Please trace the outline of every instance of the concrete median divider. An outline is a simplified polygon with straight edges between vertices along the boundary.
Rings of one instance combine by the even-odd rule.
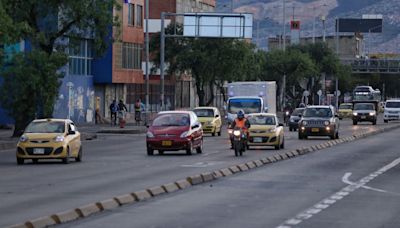
[[[93,215],[102,211],[115,209],[120,206],[146,200],[163,194],[176,192],[192,186],[208,182],[252,169],[271,163],[296,157],[314,151],[320,150],[347,142],[349,142],[382,132],[394,129],[399,128],[400,124],[394,126],[386,127],[370,132],[367,132],[339,139],[333,140],[313,146],[299,148],[288,152],[279,153],[274,155],[257,160],[251,161],[210,172],[205,172],[198,175],[193,175],[177,181],[135,192],[118,196],[95,203],[85,205],[72,210],[65,211],[48,216],[42,217],[28,221],[22,224],[17,224],[10,227],[19,228],[33,228],[46,227],[66,223]]]
[[[76,210],[69,210],[67,211],[66,211],[54,214],[51,216],[54,221],[56,221],[57,224],[60,224],[76,220],[80,217]]]
[[[100,209],[101,211],[106,210],[110,210],[116,208],[120,206],[118,202],[114,199],[106,199],[108,200],[104,200],[96,203],[96,204]]]
[[[141,191],[137,191],[132,193],[132,195],[135,199],[135,200],[139,201],[143,201],[148,199],[152,197],[148,191],[147,190],[143,190]]]
[[[129,204],[134,202],[135,200],[135,198],[130,194],[126,194],[122,195],[114,197],[115,200],[121,205]]]
[[[75,209],[75,210],[79,215],[81,217],[87,217],[93,214],[100,212],[100,208],[94,203],[90,204],[88,204]]]
[[[191,183],[185,179],[181,180],[179,180],[174,183],[180,188],[178,189],[183,189],[187,188],[191,186]]]
[[[190,183],[191,185],[195,185],[203,183],[203,177],[202,179],[201,175],[192,175],[194,176],[187,177],[187,179]]]
[[[169,184],[162,185],[162,187],[167,193],[171,193],[179,190],[179,187],[174,183],[167,183]]]
[[[31,220],[25,223],[26,227],[31,228],[46,227],[54,225],[56,225],[56,221],[54,221],[50,216],[47,216],[43,217]]]

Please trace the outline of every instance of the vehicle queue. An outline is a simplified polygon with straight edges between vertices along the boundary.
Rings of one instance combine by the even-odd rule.
[[[203,153],[204,135],[221,136],[224,129],[221,114],[216,107],[198,107],[191,111],[166,111],[158,113],[147,130],[146,141],[147,155],[152,156],[156,150],[161,155],[168,151],[175,151],[184,150],[187,155]],[[71,158],[78,162],[82,160],[83,152],[80,133],[73,122],[67,119],[43,119],[32,121],[26,128],[17,145],[16,156],[17,164],[22,165],[25,160],[32,160],[35,164],[40,159],[59,159],[64,163],[69,163]],[[354,126],[360,122],[369,121],[375,126],[379,112],[376,112],[377,108],[371,103],[360,103],[340,105],[346,111],[335,110],[333,106],[315,105],[297,108],[291,114],[288,125],[290,131],[298,131],[298,139],[302,140],[312,136],[327,136],[333,139],[339,138],[340,126],[340,119],[351,117]],[[228,136],[231,142],[231,147],[235,152],[235,156],[240,156],[248,149],[252,147],[272,147],[278,150],[284,148],[285,142],[284,124],[280,122],[276,114],[270,113],[248,113],[243,115],[249,126],[247,127],[237,125],[232,128],[234,122],[228,125]],[[400,100],[393,99],[387,101],[383,107],[383,118],[385,123],[395,120],[400,120]],[[239,139],[240,145],[234,142],[235,137]],[[243,110],[238,111],[244,114]]]

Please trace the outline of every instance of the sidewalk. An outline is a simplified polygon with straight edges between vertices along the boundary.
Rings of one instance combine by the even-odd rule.
[[[128,123],[124,128],[119,128],[119,126],[112,126],[109,124],[77,124],[78,131],[81,133],[81,140],[92,140],[97,138],[97,134],[139,134],[146,133],[147,129],[146,126],[138,126],[132,123]],[[18,138],[11,137],[13,133],[13,129],[0,129],[0,150],[6,150],[15,148],[18,141]]]

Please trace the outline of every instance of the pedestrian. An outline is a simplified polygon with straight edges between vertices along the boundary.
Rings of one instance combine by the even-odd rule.
[[[135,120],[137,125],[140,125],[141,118],[141,114],[143,109],[143,105],[140,99],[137,99],[134,107],[135,109]]]
[[[125,105],[122,100],[119,100],[118,107],[118,116],[120,128],[124,128],[125,124],[125,112],[127,112],[128,111],[126,106]]]
[[[111,125],[116,125],[116,121],[118,109],[118,106],[115,99],[114,99],[109,108],[110,109],[111,117]]]

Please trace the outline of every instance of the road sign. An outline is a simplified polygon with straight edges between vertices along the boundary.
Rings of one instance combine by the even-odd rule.
[[[306,97],[310,95],[310,92],[306,90],[303,92],[303,96]]]
[[[291,30],[300,30],[300,21],[296,20],[297,21],[292,21],[290,22],[291,26]]]
[[[317,93],[318,96],[321,96],[322,94],[322,90],[318,90]]]
[[[341,95],[341,91],[339,90],[338,90],[334,92],[335,97],[336,95],[339,96]]]

